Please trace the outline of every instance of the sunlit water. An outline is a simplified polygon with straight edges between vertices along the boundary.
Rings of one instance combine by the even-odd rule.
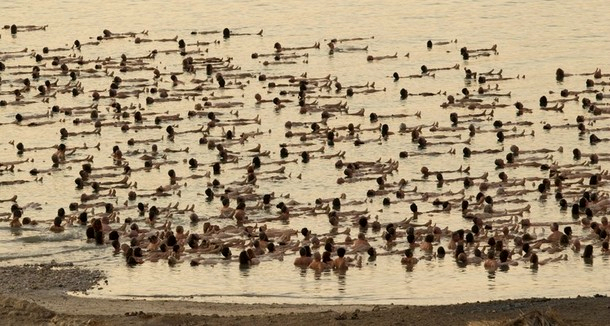
[[[610,46],[607,36],[610,22],[602,15],[610,8],[606,1],[501,1],[448,1],[436,2],[372,1],[344,2],[308,1],[273,1],[176,4],[168,1],[108,1],[96,5],[74,1],[58,1],[49,6],[23,0],[0,4],[4,24],[49,25],[46,31],[20,33],[13,38],[7,29],[1,31],[0,48],[2,52],[71,46],[74,40],[93,41],[105,28],[117,33],[149,31],[149,39],[178,37],[188,43],[221,41],[199,49],[208,49],[207,57],[232,57],[243,73],[321,77],[332,75],[345,86],[375,82],[375,88],[387,91],[348,98],[350,113],[365,108],[365,117],[339,115],[329,120],[329,127],[342,127],[351,122],[368,129],[379,124],[369,122],[368,114],[413,114],[421,110],[421,118],[382,119],[395,133],[403,122],[409,126],[428,125],[438,121],[441,127],[450,127],[449,112],[462,114],[481,113],[464,109],[441,109],[445,96],[413,97],[400,101],[398,93],[402,87],[412,93],[440,91],[457,95],[464,86],[476,91],[477,82],[465,83],[463,67],[480,72],[503,69],[503,76],[522,78],[498,82],[501,93],[511,92],[511,98],[501,97],[498,103],[509,104],[519,101],[535,112],[517,117],[513,106],[495,109],[494,120],[535,122],[531,127],[518,126],[518,131],[535,132],[534,136],[506,140],[504,145],[496,142],[495,133],[480,133],[471,140],[471,149],[506,149],[502,154],[480,154],[467,159],[460,154],[464,144],[432,146],[425,151],[457,151],[457,155],[398,157],[399,151],[420,152],[408,135],[392,135],[388,140],[357,147],[350,141],[326,148],[326,155],[346,150],[345,161],[399,160],[401,166],[387,181],[421,179],[420,168],[424,165],[435,171],[470,166],[472,177],[489,171],[491,181],[497,181],[493,159],[503,157],[513,143],[523,150],[564,147],[564,153],[554,152],[545,163],[573,164],[571,150],[576,147],[587,153],[606,151],[604,142],[594,147],[575,128],[542,130],[543,122],[555,125],[574,123],[576,115],[587,114],[576,102],[567,102],[563,113],[538,111],[538,97],[565,89],[584,90],[586,77],[571,77],[558,84],[554,75],[556,67],[576,73],[610,70],[605,62]],[[267,261],[244,271],[235,263],[190,267],[188,262],[171,268],[164,261],[127,268],[122,256],[113,256],[111,248],[86,243],[83,229],[74,227],[61,234],[52,234],[46,229],[59,208],[78,201],[82,191],[73,188],[80,164],[68,164],[63,170],[43,175],[44,181],[0,187],[0,200],[18,194],[18,204],[41,203],[41,210],[27,209],[24,215],[44,223],[14,231],[5,222],[0,228],[0,263],[4,265],[56,261],[103,269],[109,276],[109,284],[89,294],[104,297],[141,297],[253,303],[380,303],[433,304],[536,296],[561,297],[605,292],[589,283],[606,284],[608,261],[599,254],[592,265],[584,265],[579,253],[566,252],[569,260],[531,269],[524,263],[490,275],[480,266],[458,267],[451,257],[422,261],[409,272],[400,263],[400,256],[382,256],[342,275],[332,272],[316,273],[293,267],[291,251],[283,261]],[[261,125],[236,126],[237,134],[259,130],[267,132],[232,150],[249,149],[259,144],[272,155],[262,161],[279,160],[279,143],[299,143],[298,137],[284,138],[284,121],[320,121],[319,113],[300,115],[294,102],[277,113],[269,103],[255,105],[254,93],[261,93],[266,100],[278,96],[279,89],[266,89],[267,84],[250,77],[244,90],[218,90],[214,93],[235,96],[231,101],[241,101],[240,118],[261,117]],[[374,180],[339,186],[334,180],[344,175],[331,160],[314,159],[309,163],[286,164],[287,180],[259,182],[256,193],[286,194],[306,206],[317,198],[333,198],[344,192],[348,200],[366,200],[366,190],[377,188]],[[28,147],[59,144],[61,126],[71,131],[93,130],[91,125],[72,126],[73,117],[52,117],[55,124],[34,128],[0,125],[0,163],[29,158],[30,162],[16,166],[15,173],[3,172],[0,181],[35,179],[27,173],[31,168],[48,169],[53,149],[26,153],[20,157],[9,141],[22,142]],[[130,180],[138,182],[138,193],[147,193],[168,182],[167,172],[171,167],[182,177],[193,173],[183,161],[193,157],[204,164],[196,173],[204,174],[217,159],[216,152],[198,145],[199,134],[186,134],[158,142],[159,150],[189,148],[189,152],[168,155],[179,163],[132,175]],[[101,144],[101,149],[80,150],[71,159],[95,155],[94,167],[112,166],[111,147],[118,144],[124,150],[150,150],[150,145],[127,146],[126,140],[159,138],[166,133],[162,128],[123,133],[116,127],[103,127],[101,136],[71,137],[63,142],[69,147]],[[79,54],[88,59],[144,56],[152,50],[178,49],[175,42],[134,44],[131,39],[103,41],[101,46],[84,46]],[[206,203],[201,194],[210,178],[192,180],[178,195],[147,202],[159,206],[196,204],[195,212],[205,218],[217,216],[220,202]],[[64,94],[46,103],[0,108],[0,123],[11,123],[16,113],[27,115],[44,113],[54,104],[66,107],[91,105],[91,97]],[[552,194],[544,201],[537,192],[523,196],[533,206],[526,216],[536,222],[572,222],[570,215],[560,212]],[[310,54],[293,65],[262,65],[267,58],[251,59],[251,53],[272,53],[275,41],[287,47],[321,44],[321,48],[298,52]],[[409,200],[383,207],[378,197],[353,209],[367,209],[383,223],[399,221],[410,215]],[[322,235],[331,229],[324,215],[292,218],[289,225],[270,225],[298,230],[305,226]],[[420,217],[452,230],[471,227],[456,210]],[[184,100],[147,106],[144,111],[179,113],[184,118],[197,102]],[[344,46],[368,47],[368,51],[329,54],[325,44],[332,38],[367,38]],[[403,76],[419,73],[422,64],[432,68],[460,65],[460,69],[437,72],[435,78],[391,80],[393,71]],[[166,73],[181,72],[181,56],[160,54],[151,65]],[[498,55],[462,61],[460,47],[486,48],[498,44]],[[250,159],[244,156],[238,164],[225,164],[219,180],[224,184],[243,179],[245,172],[231,169],[248,164]],[[460,181],[438,188],[434,182],[412,182],[406,188],[430,192],[461,191]],[[237,33],[255,33],[263,28],[264,36],[244,36],[223,40],[221,34],[191,35],[191,31],[220,30],[227,26]],[[21,86],[14,71],[31,71],[25,68],[0,72],[2,94]],[[510,177],[545,177],[549,174],[534,168],[506,169]],[[86,91],[107,89],[111,78],[82,79]],[[173,225],[184,225],[193,232],[201,232],[201,223],[191,226],[187,215],[173,215]],[[180,121],[177,131],[196,129],[208,119],[198,118]],[[116,198],[107,199],[119,208],[127,200],[127,190],[118,189]],[[383,252],[380,234],[369,231],[367,235],[379,252]],[[398,58],[367,63],[366,55],[382,56],[398,53]],[[124,74],[122,78],[152,78],[151,70]],[[426,49],[426,40],[454,41],[458,42]],[[145,105],[143,97],[118,100],[124,105]],[[35,63],[31,58],[3,61],[9,66]],[[120,211],[121,218],[138,218],[136,209]],[[179,75],[180,80],[207,77],[200,70],[195,76]],[[111,101],[101,100],[98,108],[104,115]],[[362,133],[362,140],[379,138],[378,132]],[[134,168],[144,164],[135,156],[127,158]],[[433,209],[432,204],[417,201],[422,212]],[[444,140],[467,140],[467,131],[451,133],[462,137]],[[276,216],[253,211],[250,219]],[[590,232],[574,226],[575,236],[585,236]],[[320,99],[320,104],[335,103],[346,99]],[[479,123],[482,129],[492,129],[492,120]],[[466,199],[477,194],[476,187],[466,190]],[[501,205],[500,209],[512,209],[526,204]],[[357,229],[346,221],[339,228],[352,227],[353,238]],[[215,128],[211,136],[221,137],[221,128]],[[1,203],[2,212],[8,212],[10,203]],[[13,101],[13,95],[0,95],[0,99]],[[308,150],[323,146],[318,139]],[[600,119],[594,127],[604,127],[607,123]],[[60,77],[59,84],[67,84],[69,77]],[[166,75],[163,87],[172,88]],[[292,131],[310,131],[307,126]],[[404,248],[404,237],[396,248]],[[530,182],[523,189],[535,189]],[[228,221],[214,221],[225,226]]]

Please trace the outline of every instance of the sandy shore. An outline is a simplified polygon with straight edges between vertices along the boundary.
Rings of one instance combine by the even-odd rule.
[[[0,268],[0,300],[1,304],[0,319],[3,325],[33,325],[48,324],[71,325],[287,325],[315,324],[324,325],[431,325],[522,325],[525,319],[543,319],[551,325],[604,325],[610,317],[610,299],[605,296],[552,299],[536,298],[438,306],[348,305],[327,306],[323,305],[241,304],[224,304],[181,301],[101,299],[70,295],[68,291],[84,292],[95,286],[103,286],[104,280],[102,273],[75,268],[71,266],[38,265]]]

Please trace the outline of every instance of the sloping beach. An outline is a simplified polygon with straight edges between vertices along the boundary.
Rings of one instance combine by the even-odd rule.
[[[71,267],[46,266],[13,267],[0,269],[2,280],[0,284],[0,320],[3,325],[41,325],[45,324],[64,325],[303,325],[307,324],[330,325],[492,325],[531,325],[522,321],[530,321],[532,325],[605,325],[610,315],[610,299],[605,296],[553,299],[539,298],[432,306],[396,305],[341,305],[225,304],[184,301],[96,299],[82,295],[76,296],[67,294],[66,289],[85,293],[89,286],[96,286],[98,279],[103,287],[104,280],[100,274]],[[537,321],[545,321],[550,323],[534,323]]]

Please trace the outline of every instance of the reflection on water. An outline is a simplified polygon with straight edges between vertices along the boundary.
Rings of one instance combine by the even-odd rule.
[[[496,102],[510,107],[495,110],[492,119],[515,122],[535,121],[535,136],[498,143],[493,133],[477,135],[469,141],[472,149],[504,149],[501,154],[482,154],[462,159],[460,152],[465,144],[432,147],[424,151],[397,134],[381,141],[354,148],[352,142],[338,142],[325,153],[347,152],[345,160],[398,160],[399,151],[414,153],[456,150],[458,155],[437,157],[415,156],[400,160],[399,170],[387,177],[387,184],[404,178],[421,192],[461,191],[463,185],[411,180],[421,179],[420,166],[441,170],[470,166],[473,177],[487,171],[495,178],[497,172],[490,162],[505,155],[509,146],[517,143],[522,150],[565,147],[563,152],[554,151],[548,160],[564,164],[573,163],[571,149],[579,146],[585,152],[603,151],[605,147],[588,145],[589,134],[579,134],[571,129],[543,130],[543,121],[557,126],[574,122],[576,115],[587,113],[575,102],[567,103],[563,113],[554,114],[536,109],[539,97],[563,89],[582,90],[584,79],[570,78],[558,83],[553,75],[557,66],[572,72],[609,71],[605,63],[610,43],[601,31],[610,30],[608,20],[598,20],[593,27],[588,17],[574,12],[606,12],[609,6],[608,1],[534,1],[507,3],[456,1],[432,4],[411,2],[406,12],[403,1],[361,1],[353,3],[311,1],[304,7],[290,1],[238,1],[212,5],[195,2],[178,6],[166,1],[108,1],[96,4],[65,0],[46,7],[26,1],[11,1],[0,4],[5,23],[49,24],[46,32],[22,33],[12,38],[2,29],[2,51],[70,46],[75,39],[85,42],[106,28],[120,32],[149,30],[149,37],[161,38],[178,36],[189,42],[214,39],[190,35],[191,31],[219,30],[229,23],[235,32],[264,31],[264,37],[230,39],[209,47],[209,56],[232,57],[244,72],[317,76],[335,75],[344,85],[362,85],[374,82],[379,93],[349,98],[349,113],[362,109],[380,114],[407,113],[412,116],[385,120],[393,133],[398,131],[400,123],[448,126],[448,110],[440,110],[441,97],[413,97],[400,101],[398,91],[459,93],[464,86],[476,90],[478,83],[464,81],[463,67],[477,71],[504,70],[506,76],[521,78],[500,82],[500,91],[512,91],[510,98],[499,98]],[[58,208],[80,199],[73,182],[79,165],[73,165],[73,169],[44,175],[44,182],[31,182],[27,170],[50,166],[48,151],[40,150],[18,157],[10,139],[31,146],[54,146],[59,140],[58,125],[31,130],[10,124],[1,126],[0,162],[31,158],[14,172],[1,172],[0,181],[23,177],[28,183],[0,188],[0,200],[18,193],[20,205],[37,201],[43,208],[24,212],[42,224],[17,230],[0,226],[0,264],[40,263],[52,259],[106,270],[110,276],[109,285],[92,292],[91,296],[162,298],[188,298],[193,300],[247,302],[329,303],[386,303],[431,304],[531,296],[564,296],[574,294],[593,294],[595,290],[583,286],[590,277],[607,283],[608,257],[585,260],[571,252],[568,261],[548,264],[534,270],[522,261],[509,269],[488,273],[480,266],[460,266],[449,256],[408,267],[400,265],[400,256],[380,256],[358,268],[350,268],[345,274],[314,271],[292,267],[292,252],[281,262],[268,260],[250,268],[239,268],[236,263],[192,267],[186,262],[171,268],[162,262],[126,267],[122,256],[112,254],[112,247],[84,243],[83,229],[75,228],[58,235],[49,233],[48,226]],[[333,198],[345,193],[348,200],[364,201],[361,207],[384,223],[399,221],[409,215],[408,203],[398,202],[385,207],[378,198],[368,200],[364,194],[375,184],[360,183],[345,188],[334,183],[344,173],[319,159],[306,164],[295,163],[287,167],[286,174],[303,178],[261,183],[256,193],[288,194],[301,203],[311,203],[317,198]],[[298,139],[285,139],[284,121],[304,122],[317,121],[320,117],[253,104],[254,93],[262,91],[265,98],[276,96],[267,84],[252,80],[252,87],[244,88],[240,117],[261,116],[260,126],[238,128],[238,132],[273,131],[238,149],[252,148],[259,141],[270,150],[273,161],[279,157],[277,143],[299,144]],[[100,151],[91,150],[97,167],[112,166],[110,148],[132,137],[139,140],[160,138],[157,130],[144,130],[128,134],[112,128],[104,128],[102,136],[91,135],[65,141],[70,147],[102,143]],[[271,52],[276,41],[289,45],[307,45],[320,41],[323,49],[310,51],[307,64],[301,62],[291,66],[265,66],[250,57],[253,52]],[[196,203],[196,212],[206,218],[217,214],[218,203],[204,203],[201,194],[210,180],[190,180],[181,195],[157,199],[155,206]],[[167,50],[175,45],[148,45],[114,40],[96,48],[82,48],[83,57],[143,56],[154,49]],[[521,197],[533,206],[527,217],[538,222],[573,221],[567,213],[559,211],[553,197],[532,192]],[[367,54],[378,56],[400,53],[396,60],[367,63],[363,52],[328,54],[324,44],[332,37],[361,37],[369,48]],[[173,153],[179,163],[195,156],[206,168],[218,159],[193,137],[178,137],[174,142],[160,141],[160,149],[178,150],[189,147],[190,153]],[[272,223],[272,227],[300,229],[305,226],[321,234],[331,229],[325,217],[302,215],[283,223]],[[448,229],[470,228],[471,223],[455,212],[420,216]],[[396,71],[402,76],[418,73],[422,63],[430,67],[461,66],[451,73],[437,73],[434,78],[402,79],[395,83],[389,76]],[[497,43],[500,55],[464,61],[458,55],[461,46],[485,47]],[[31,107],[12,106],[1,109],[0,123],[10,123],[16,113],[45,113],[54,102]],[[153,190],[166,181],[168,168],[150,171],[138,180],[139,191]],[[331,127],[341,127],[351,122],[368,129],[377,127],[367,117],[342,116],[328,120]],[[186,115],[194,102],[174,104],[156,103],[149,111],[162,112],[171,110]],[[156,63],[165,72],[183,71],[180,60],[162,55]],[[174,225],[184,225],[193,232],[201,232],[201,224],[191,224],[187,213],[172,216]],[[548,176],[542,170],[505,169],[514,178]],[[528,116],[516,116],[512,104],[518,100],[535,110]],[[58,103],[67,107],[90,105],[89,97],[81,96]],[[107,89],[107,79],[88,79],[86,91]],[[428,39],[435,41],[459,40],[444,47],[424,48]],[[202,120],[181,121],[180,131],[201,127]],[[73,126],[68,115],[65,122],[55,121],[74,131],[90,130],[88,126]],[[372,245],[380,249],[384,244],[377,233],[368,232]],[[18,86],[6,83],[10,79],[4,71],[0,91],[9,91]],[[221,174],[227,184],[238,178],[229,167]],[[119,191],[117,198],[108,199],[118,208],[126,198],[126,191]],[[180,177],[192,174],[185,163],[174,167]],[[121,218],[138,218],[135,209],[121,212]],[[151,78],[149,70],[131,74],[135,78]],[[590,231],[574,227],[574,236],[585,237]],[[531,231],[540,238],[547,236],[540,226]],[[124,104],[143,105],[143,99],[132,98]],[[256,212],[251,219],[267,218],[270,213]],[[435,209],[429,202],[420,204],[423,211]],[[478,189],[466,189],[465,197],[476,195]],[[233,16],[246,10],[248,14],[235,21]],[[150,145],[129,148],[150,151]],[[505,205],[506,209],[521,207],[520,203]],[[467,141],[465,132],[454,139]],[[12,100],[15,96],[2,94],[2,98]],[[1,203],[2,213],[11,206]],[[599,119],[592,128],[606,123]],[[412,115],[422,110],[421,119]],[[133,154],[132,162],[142,165]],[[378,135],[367,134],[373,141]]]

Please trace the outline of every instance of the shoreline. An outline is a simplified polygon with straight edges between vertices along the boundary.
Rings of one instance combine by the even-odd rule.
[[[219,325],[223,324],[242,325],[295,325],[317,323],[336,325],[351,324],[407,324],[420,325],[434,323],[438,325],[512,325],[511,321],[526,318],[545,318],[559,325],[593,325],[605,323],[610,315],[610,298],[600,295],[589,297],[561,298],[533,298],[444,305],[421,306],[415,305],[320,305],[212,303],[188,301],[91,298],[67,294],[69,290],[85,291],[93,287],[104,278],[102,274],[69,266],[50,265],[1,267],[0,273],[4,281],[0,287],[1,316],[9,324],[38,324],[51,323],[69,325],[75,324],[108,325],[124,324],[137,325]],[[33,279],[39,280],[35,286],[26,286]]]
[[[405,324],[420,325],[434,323],[438,325],[512,325],[511,321],[531,315],[554,318],[566,325],[596,325],[605,323],[610,313],[610,299],[606,297],[584,297],[557,299],[535,298],[433,306],[401,305],[334,305],[234,304],[223,304],[196,302],[129,300],[81,298],[52,292],[44,294],[39,293],[36,297],[11,294],[0,294],[3,309],[0,313],[8,318],[9,324],[37,324],[41,323],[111,325],[115,324],[152,325],[178,324],[183,325],[222,325],[226,324],[239,325],[297,325],[314,322],[318,323],[343,325],[342,321],[354,324]]]

